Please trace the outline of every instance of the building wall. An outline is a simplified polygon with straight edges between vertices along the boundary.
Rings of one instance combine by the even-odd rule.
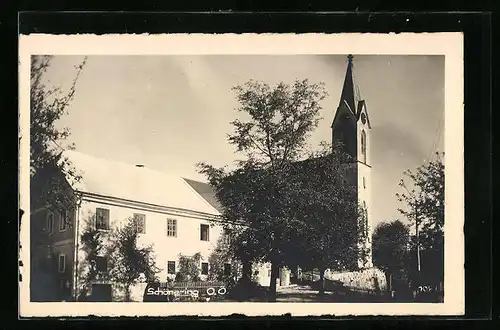
[[[253,265],[253,279],[260,285],[266,287],[270,287],[271,269],[271,263],[261,263]],[[279,273],[277,280],[277,287],[290,286],[290,275],[291,271],[286,268],[280,268]]]
[[[143,208],[139,209],[118,201],[114,203],[84,200],[81,205],[79,212],[79,237],[85,228],[87,222],[91,217],[95,216],[96,208],[104,208],[109,210],[110,222],[111,227],[116,228],[122,225],[136,213],[145,214],[145,234],[139,234],[138,245],[152,245],[153,247],[157,265],[161,270],[158,275],[160,281],[167,281],[167,278],[175,278],[174,274],[167,274],[167,261],[175,261],[177,273],[179,270],[179,255],[191,256],[199,252],[202,257],[202,262],[208,262],[208,259],[222,233],[222,228],[219,226],[210,226],[209,233],[209,241],[202,241],[200,238],[200,224],[210,225],[210,221],[205,219],[201,219],[194,216],[148,210]],[[177,220],[177,237],[167,236],[167,219],[172,219]],[[80,239],[79,238],[78,259],[81,264],[85,258],[85,253]],[[81,276],[79,275],[80,290],[82,284]],[[206,279],[206,276],[202,275],[201,280]],[[119,293],[117,293],[115,298],[119,298]]]
[[[36,292],[48,291],[52,291],[52,294],[46,294],[42,293],[42,296],[52,296],[46,299],[63,300],[68,300],[71,296],[71,290],[74,254],[74,235],[75,211],[67,213],[68,218],[65,229],[61,230],[59,224],[63,219],[60,212],[52,212],[45,208],[41,208],[31,213],[30,218],[31,241],[30,252],[30,261],[31,287],[34,293],[32,297],[34,300],[38,300]],[[48,227],[48,220],[49,214],[53,214],[53,229],[51,233]],[[64,270],[61,272],[59,268],[59,256],[64,254]],[[45,277],[48,281],[43,280]]]
[[[373,219],[372,216],[372,202],[371,193],[372,187],[371,170],[371,138],[370,129],[367,121],[364,125],[361,120],[358,120],[357,125],[357,141],[358,139],[357,148],[358,157],[357,168],[357,180],[358,198],[359,202],[366,206],[368,231],[365,243],[365,248],[368,248],[369,252],[368,259],[366,264],[362,263],[358,266],[363,267],[372,267],[371,248],[371,238],[373,229],[371,224]],[[366,164],[362,152],[361,136],[363,131],[365,132],[366,140]],[[362,113],[366,111],[364,107],[361,111]]]
[[[271,270],[271,265],[270,263],[266,263],[264,264],[255,264],[253,267],[253,278],[256,282],[262,286],[269,286],[270,284]]]
[[[31,242],[35,244],[35,248],[40,245],[45,245],[63,241],[74,238],[74,229],[73,225],[75,220],[75,211],[71,211],[67,213],[69,219],[66,221],[67,225],[65,229],[60,230],[59,226],[62,220],[61,213],[56,211],[53,212],[45,208],[43,208],[31,213],[30,219],[31,231]],[[52,213],[53,215],[53,230],[50,234],[48,227],[48,216]]]

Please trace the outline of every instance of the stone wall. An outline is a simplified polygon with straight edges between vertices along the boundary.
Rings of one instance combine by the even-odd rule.
[[[384,272],[377,268],[369,268],[363,270],[351,272],[334,273],[327,271],[325,274],[325,278],[342,282],[345,286],[353,288],[360,290],[378,290],[383,291],[387,290],[387,283],[386,278]]]

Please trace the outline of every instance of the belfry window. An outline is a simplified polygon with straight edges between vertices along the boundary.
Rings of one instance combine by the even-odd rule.
[[[364,130],[362,130],[361,135],[361,151],[363,159],[363,161],[365,164],[367,159],[366,154],[366,134]]]

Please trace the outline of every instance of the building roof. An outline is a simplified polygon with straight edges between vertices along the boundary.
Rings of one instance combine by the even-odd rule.
[[[340,101],[340,105],[345,102],[348,106],[352,113],[356,115],[357,108],[357,104],[359,100],[359,95],[357,95],[355,88],[355,84],[353,74],[353,66],[352,59],[353,59],[352,55],[348,55],[348,63]]]
[[[202,182],[184,178],[185,181],[200,195],[211,205],[220,212],[222,213],[222,206],[218,200],[217,200],[214,189],[209,184]]]
[[[361,108],[364,103],[361,99],[358,88],[356,84],[354,79],[353,68],[353,56],[349,54],[348,59],[348,63],[339,104],[333,120],[331,126],[332,129],[335,125],[339,116],[345,114],[355,121],[359,118],[359,112]]]
[[[74,151],[65,151],[64,156],[68,158],[82,178],[79,182],[73,185],[73,189],[78,191],[139,202],[192,211],[205,213],[213,215],[220,215],[219,211],[212,205],[216,196],[211,196],[209,190],[200,182],[190,180],[190,184],[183,178],[147,168],[116,161],[100,158]]]

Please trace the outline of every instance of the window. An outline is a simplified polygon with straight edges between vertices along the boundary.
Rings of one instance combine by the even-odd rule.
[[[60,212],[59,227],[59,231],[61,232],[65,231],[69,222],[68,210],[63,210]]]
[[[268,277],[271,277],[271,269],[268,269]]]
[[[363,179],[363,188],[366,189],[366,181],[364,176]]]
[[[108,268],[108,262],[107,257],[103,256],[97,256],[96,259],[96,270],[99,272],[107,272]]]
[[[53,233],[54,221],[54,215],[53,213],[49,211],[47,215],[47,219],[46,228],[48,233],[51,234]]]
[[[167,273],[170,274],[176,274],[176,268],[175,261],[168,261],[167,264]]]
[[[64,254],[60,254],[58,260],[58,269],[59,273],[63,273],[65,272],[66,264],[66,255]]]
[[[167,236],[176,237],[177,235],[177,220],[173,219],[167,219]]]
[[[364,130],[362,130],[361,135],[361,151],[363,158],[363,162],[366,163],[366,134]]]
[[[231,237],[230,233],[231,234],[229,230],[225,230],[224,233],[224,238],[223,236],[224,244],[229,245],[231,244]]]
[[[47,251],[47,258],[52,258],[53,254],[53,248],[52,246],[48,246]]]
[[[96,211],[96,229],[105,230],[109,230],[109,209],[97,208]]]
[[[203,224],[201,224],[200,227],[200,240],[205,241],[209,241],[209,225]]]
[[[143,214],[134,213],[134,221],[136,225],[136,229],[138,233],[143,234],[147,233],[146,232],[145,221],[145,215]]]
[[[201,265],[201,274],[204,275],[208,275],[209,269],[209,264],[205,262],[202,262]]]
[[[224,267],[223,272],[224,276],[230,276],[231,274],[231,264],[229,263],[224,263]]]

